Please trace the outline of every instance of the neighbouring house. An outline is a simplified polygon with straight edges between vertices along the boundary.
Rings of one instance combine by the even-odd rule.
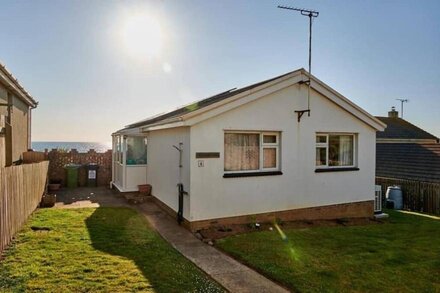
[[[371,217],[374,213],[376,131],[383,131],[386,125],[316,78],[311,75],[310,116],[304,111],[302,117],[297,112],[308,108],[308,91],[309,75],[303,68],[271,79],[238,89],[232,89],[167,113],[129,125],[113,134],[113,185],[122,191],[136,190],[136,184],[151,184],[153,197],[159,205],[172,214],[182,215],[184,224],[193,231],[209,226],[260,221],[329,219],[357,217]]]
[[[381,178],[411,180],[423,182],[440,183],[440,147],[439,138],[399,117],[398,113],[394,108],[388,113],[388,117],[375,117],[388,125],[385,131],[377,132],[376,159],[376,176]]]
[[[0,64],[0,167],[8,166],[13,164],[13,162],[18,161],[22,158],[22,154],[31,148],[31,110],[37,107],[38,103],[20,84],[16,78],[8,71],[4,65]]]
[[[401,186],[403,197],[403,208],[410,210],[440,215],[440,146],[439,139],[433,135],[403,119],[398,117],[398,113],[394,108],[388,113],[388,117],[376,117],[388,125],[384,132],[377,132],[376,159],[376,182],[381,188],[384,192],[389,186]]]

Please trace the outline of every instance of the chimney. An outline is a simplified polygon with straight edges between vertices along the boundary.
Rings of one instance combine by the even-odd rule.
[[[400,117],[398,115],[398,111],[396,111],[394,106],[390,109],[392,110],[388,112],[388,117],[391,118],[396,118]]]

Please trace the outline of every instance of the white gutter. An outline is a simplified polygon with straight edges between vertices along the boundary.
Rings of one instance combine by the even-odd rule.
[[[6,87],[13,91],[20,98],[25,101],[25,103],[32,107],[32,108],[36,108],[38,104],[38,102],[23,88],[15,77],[7,70],[5,66],[0,63],[0,82],[4,83]]]

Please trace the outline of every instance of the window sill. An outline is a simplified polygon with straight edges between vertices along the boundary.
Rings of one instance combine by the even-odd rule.
[[[359,168],[355,167],[348,167],[346,168],[321,168],[315,169],[315,173],[333,172],[351,171],[359,171]]]
[[[225,173],[223,176],[223,178],[231,178],[246,177],[265,176],[269,176],[280,175],[284,174],[280,171],[259,171],[257,172],[248,172],[230,173]]]

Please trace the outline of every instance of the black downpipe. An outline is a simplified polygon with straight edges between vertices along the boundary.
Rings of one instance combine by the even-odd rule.
[[[178,186],[179,195],[178,196],[178,207],[177,220],[179,224],[180,225],[183,221],[183,199],[185,194],[189,194],[185,191],[184,192],[184,187],[182,183],[179,183]]]

